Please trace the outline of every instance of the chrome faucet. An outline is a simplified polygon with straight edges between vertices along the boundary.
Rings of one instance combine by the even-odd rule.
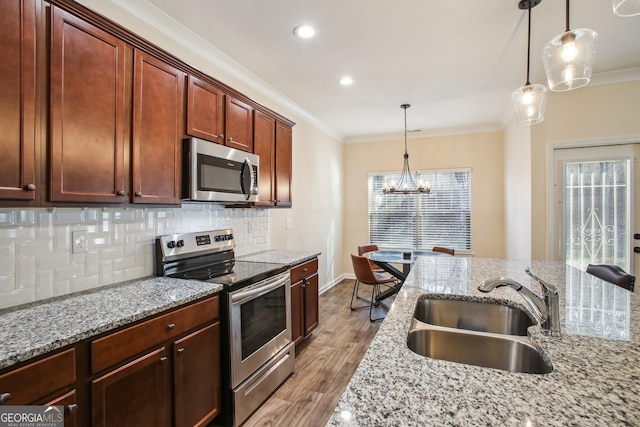
[[[479,291],[488,293],[499,287],[505,286],[510,287],[519,293],[532,311],[535,317],[540,321],[541,331],[544,335],[557,337],[561,336],[559,308],[559,294],[556,286],[542,279],[536,275],[527,267],[524,271],[542,286],[542,296],[539,296],[529,289],[512,279],[503,277],[488,279],[482,282],[478,287]]]

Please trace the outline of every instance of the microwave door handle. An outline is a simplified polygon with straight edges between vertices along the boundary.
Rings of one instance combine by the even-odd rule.
[[[251,163],[249,159],[245,158],[242,175],[241,176],[242,184],[242,188],[247,200],[255,191],[255,184],[254,186],[255,180],[254,171]],[[248,170],[249,182],[249,186],[246,185],[246,174]]]

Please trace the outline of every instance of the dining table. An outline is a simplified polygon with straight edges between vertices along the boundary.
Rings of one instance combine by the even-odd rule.
[[[376,299],[381,300],[397,293],[406,279],[410,271],[412,266],[420,256],[441,256],[446,254],[440,252],[420,250],[406,251],[408,250],[378,250],[362,254],[374,263],[381,268],[398,279],[398,283],[386,290],[380,293]],[[402,271],[392,264],[401,264]]]

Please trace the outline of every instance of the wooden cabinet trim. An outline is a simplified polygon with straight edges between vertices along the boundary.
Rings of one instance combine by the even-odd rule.
[[[91,372],[96,373],[124,361],[129,358],[191,330],[200,325],[219,317],[218,295],[210,298],[146,321],[137,325],[131,326],[91,342]]]
[[[75,349],[69,349],[8,372],[0,376],[0,393],[11,393],[10,405],[23,405],[30,404],[71,384],[76,381],[76,366]]]

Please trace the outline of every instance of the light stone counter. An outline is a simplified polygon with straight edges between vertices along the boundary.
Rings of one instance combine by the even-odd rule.
[[[418,260],[328,422],[327,426],[640,426],[640,310],[637,296],[562,263],[541,261],[532,262],[443,256],[423,258]],[[553,364],[554,372],[545,375],[521,374],[433,359],[413,353],[405,343],[416,300],[422,294],[435,294],[442,298],[482,299],[489,298],[513,302],[525,309],[523,300],[512,288],[501,287],[486,295],[476,290],[484,279],[500,276],[510,277],[540,294],[540,287],[524,273],[525,266],[531,266],[533,273],[559,286],[562,338],[548,338],[541,335],[538,326],[529,327],[529,335]],[[581,358],[586,364],[575,363],[569,357]]]
[[[93,291],[29,305],[23,308],[5,310],[0,313],[0,369],[4,368],[105,332],[158,313],[216,293],[222,290],[222,285],[203,282],[159,277],[155,277],[117,285]]]
[[[242,261],[248,261],[268,263],[276,263],[285,264],[291,267],[292,266],[299,264],[317,257],[321,254],[317,252],[284,250],[268,250],[237,257],[237,260]]]

